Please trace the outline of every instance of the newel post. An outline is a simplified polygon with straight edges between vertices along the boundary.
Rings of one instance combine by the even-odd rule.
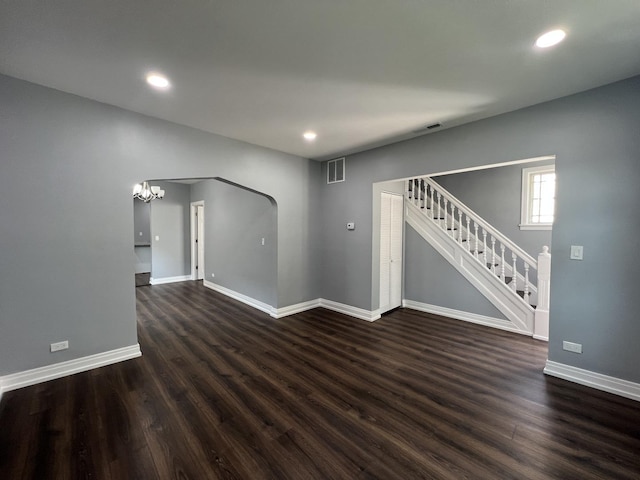
[[[542,251],[538,256],[538,266],[537,270],[538,276],[537,282],[538,296],[538,304],[535,311],[534,332],[534,338],[548,341],[549,331],[549,314],[550,292],[550,282],[551,256],[548,246],[544,246]]]

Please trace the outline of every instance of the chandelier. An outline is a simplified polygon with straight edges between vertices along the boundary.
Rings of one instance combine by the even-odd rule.
[[[154,199],[161,199],[164,197],[165,191],[158,186],[149,186],[149,182],[145,181],[141,184],[135,184],[133,191],[133,198],[141,200],[146,203],[148,203]]]

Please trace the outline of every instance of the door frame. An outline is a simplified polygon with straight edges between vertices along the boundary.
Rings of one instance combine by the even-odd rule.
[[[191,262],[191,280],[198,280],[198,276],[199,270],[202,274],[202,279],[205,279],[204,268],[204,214],[198,219],[197,212],[198,207],[202,207],[203,214],[205,203],[202,199],[201,201],[190,202],[190,240]],[[198,259],[198,251],[199,243],[202,247],[202,258]],[[201,223],[201,234],[199,238],[197,237],[198,223]],[[196,265],[198,260],[201,268],[196,269]],[[200,241],[196,241],[197,238]]]

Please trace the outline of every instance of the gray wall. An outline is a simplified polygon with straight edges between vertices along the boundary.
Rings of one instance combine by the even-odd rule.
[[[500,319],[507,318],[498,310],[463,276],[438,252],[427,242],[410,226],[406,224],[405,233],[405,263],[404,298],[410,300]]]
[[[640,351],[637,347],[640,329],[633,298],[640,261],[635,253],[640,227],[633,214],[640,202],[640,136],[637,131],[640,120],[640,76],[618,83],[513,112],[347,157],[348,182],[321,186],[322,240],[329,255],[322,265],[323,291],[330,293],[329,299],[368,309],[377,309],[378,298],[370,293],[374,282],[372,265],[377,259],[372,250],[372,219],[379,215],[379,206],[366,201],[374,182],[426,174],[437,174],[457,169],[556,154],[557,214],[553,232],[549,356],[551,360],[634,381],[640,381]],[[562,351],[562,340],[583,343],[584,353],[580,355]],[[342,228],[346,215],[358,222],[358,229],[347,239]],[[585,261],[569,261],[571,244],[584,246]]]
[[[5,76],[0,76],[0,301],[0,376],[136,344],[134,268],[131,253],[131,234],[133,227],[132,186],[142,179],[203,178],[220,176],[270,195],[278,202],[278,306],[283,306],[318,298],[318,283],[314,276],[320,262],[317,250],[317,227],[310,221],[309,213],[317,210],[317,178],[321,167],[315,162],[137,114]],[[70,349],[50,354],[49,343],[69,339]]]
[[[273,200],[264,195],[217,180],[206,180],[193,185],[191,192],[191,201],[205,200],[205,279],[212,282],[273,306],[277,305],[277,206]],[[261,244],[261,238],[265,238],[265,245]]]
[[[151,249],[151,277],[155,280],[171,277],[191,275],[190,256],[190,185],[168,182],[153,181],[149,185],[156,185],[165,190],[165,195],[163,199],[154,200],[150,203]]]
[[[551,231],[535,230],[520,230],[519,226],[521,218],[521,199],[522,169],[533,166],[551,165],[553,161],[539,162],[493,168],[435,177],[434,180],[522,248],[534,258],[541,252],[544,245],[551,246]]]

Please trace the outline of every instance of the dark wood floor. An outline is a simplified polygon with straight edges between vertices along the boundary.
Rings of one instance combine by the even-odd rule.
[[[372,324],[320,309],[277,320],[204,288],[197,282],[137,288],[139,335],[144,357],[5,394],[0,407],[0,478],[5,479],[314,479],[547,479],[640,479],[640,404],[542,375],[547,345],[525,337],[402,309]]]

